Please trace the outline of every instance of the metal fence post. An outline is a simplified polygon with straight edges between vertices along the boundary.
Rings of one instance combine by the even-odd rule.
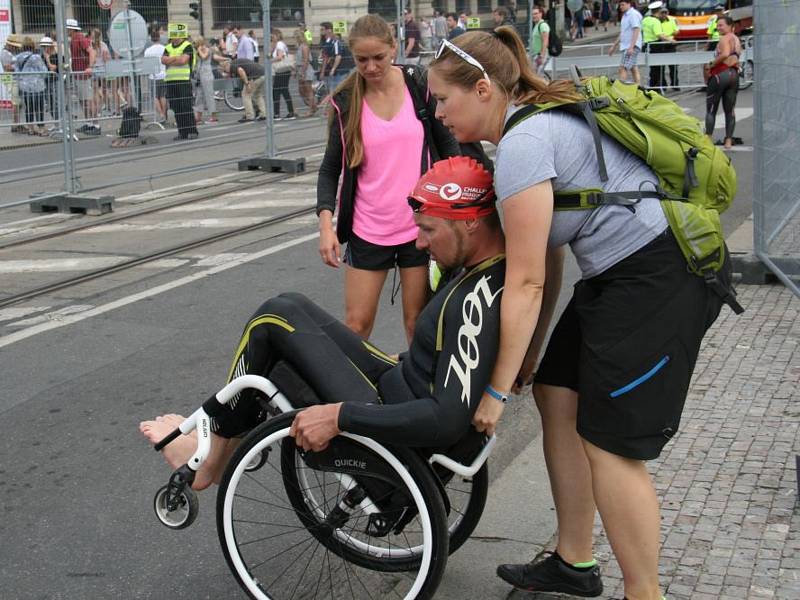
[[[66,19],[65,0],[56,0],[54,5],[57,34],[58,38],[57,42],[59,61],[57,75],[59,104],[63,146],[65,184],[63,189],[69,194],[77,193],[79,185],[75,171],[72,143],[74,134],[72,116],[72,106],[70,94],[67,89],[66,81],[72,71],[68,66],[71,59],[70,46],[66,38],[66,30],[65,23]]]
[[[266,142],[265,155],[247,158],[238,162],[239,171],[248,170],[264,170],[273,172],[300,173],[305,172],[305,157],[289,158],[277,158],[274,137],[274,107],[272,106],[273,78],[271,57],[272,53],[268,49],[267,41],[271,35],[270,0],[261,0],[265,45],[264,59],[265,77],[264,94],[267,107],[266,136]]]
[[[65,179],[64,192],[53,194],[32,194],[29,205],[31,212],[82,212],[88,215],[98,215],[113,211],[113,196],[94,197],[78,194],[80,186],[75,169],[75,163],[72,143],[75,135],[72,114],[71,95],[66,83],[67,77],[74,77],[71,68],[70,44],[66,36],[66,19],[65,0],[54,0],[55,19],[58,39],[57,46],[59,51],[58,80],[59,109],[63,140],[64,169]]]

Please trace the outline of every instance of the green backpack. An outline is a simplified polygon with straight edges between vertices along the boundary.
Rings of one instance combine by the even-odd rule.
[[[505,127],[503,134],[530,116],[552,109],[564,110],[584,117],[593,134],[601,181],[608,180],[601,144],[600,131],[610,136],[648,164],[659,179],[657,189],[607,193],[600,189],[589,189],[555,194],[555,211],[593,209],[606,204],[634,205],[646,196],[660,199],[666,218],[686,260],[690,271],[702,277],[738,315],[743,312],[733,289],[722,282],[719,272],[725,262],[726,250],[719,214],[729,207],[736,193],[736,174],[728,157],[706,137],[698,120],[686,114],[677,104],[655,92],[603,76],[580,80],[577,69],[573,69],[573,79],[586,100],[582,102],[552,103],[525,106],[512,115]]]

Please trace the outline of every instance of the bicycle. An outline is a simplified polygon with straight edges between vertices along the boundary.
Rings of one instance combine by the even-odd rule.
[[[199,501],[190,484],[210,451],[210,418],[226,409],[224,405],[246,388],[258,390],[264,397],[262,405],[269,417],[244,437],[224,470],[217,495],[216,512],[218,536],[228,565],[240,586],[255,600],[278,600],[310,594],[331,599],[373,597],[372,591],[408,599],[433,597],[443,574],[448,556],[467,540],[483,514],[488,486],[487,461],[497,437],[488,438],[468,465],[438,452],[427,456],[411,448],[387,447],[367,437],[342,433],[322,452],[304,452],[288,434],[295,415],[309,403],[306,398],[293,404],[272,380],[247,374],[230,382],[155,446],[158,451],[180,435],[197,430],[198,448],[188,462],[174,471],[169,480],[154,496],[154,510],[160,522],[173,530],[189,527],[198,515]],[[283,370],[299,378],[290,367]]]

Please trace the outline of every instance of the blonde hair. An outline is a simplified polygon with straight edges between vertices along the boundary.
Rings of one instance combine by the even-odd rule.
[[[204,37],[200,36],[196,37],[192,41],[195,48],[199,48],[204,45],[206,45],[206,41]]]
[[[351,168],[355,168],[363,162],[364,156],[363,140],[361,130],[361,122],[362,106],[366,91],[366,81],[356,68],[349,75],[333,92],[350,91],[350,107],[343,133],[345,141],[347,165]],[[361,39],[374,38],[390,47],[394,46],[394,39],[390,28],[386,21],[379,16],[370,14],[363,16],[356,20],[349,34],[349,39],[351,48]]]
[[[304,33],[303,29],[299,28],[294,31],[293,37],[294,37],[295,44],[299,47],[303,45],[308,45],[308,43]]]
[[[514,104],[541,104],[549,102],[569,102],[583,99],[570,80],[557,80],[551,81],[539,76],[531,69],[523,42],[513,27],[501,26],[491,32],[468,32],[459,36],[452,42],[477,60],[485,69],[493,86],[497,85]],[[448,83],[470,89],[484,74],[450,50],[429,65]]]

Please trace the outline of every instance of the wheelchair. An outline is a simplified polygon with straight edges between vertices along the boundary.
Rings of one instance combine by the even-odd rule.
[[[254,600],[288,600],[292,598],[383,598],[420,599],[433,597],[445,569],[448,555],[458,549],[469,537],[483,514],[488,488],[488,459],[497,437],[482,438],[465,453],[455,448],[445,453],[383,445],[367,437],[342,432],[321,453],[299,449],[288,432],[296,413],[316,401],[294,385],[280,385],[275,368],[268,378],[252,375],[235,378],[154,447],[158,452],[180,435],[197,431],[198,448],[185,465],[176,469],[154,498],[155,513],[161,523],[174,530],[190,526],[197,516],[200,502],[190,485],[211,449],[210,419],[245,388],[255,389],[267,418],[244,436],[223,472],[217,495],[216,514],[218,536],[226,562],[240,586]]]

